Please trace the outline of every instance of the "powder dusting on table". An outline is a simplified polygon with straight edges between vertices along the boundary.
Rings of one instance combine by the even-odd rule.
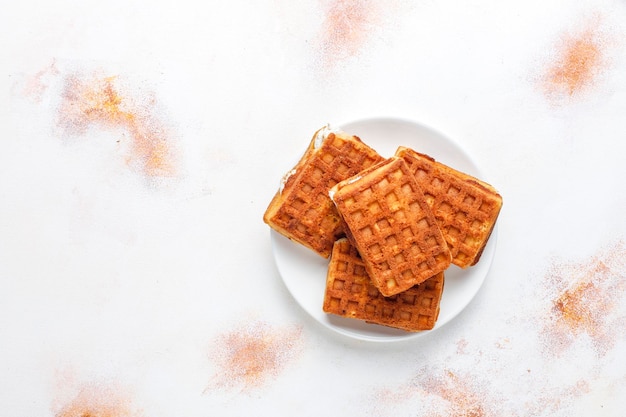
[[[155,114],[155,99],[144,93],[139,97],[129,89],[121,89],[118,76],[100,76],[95,74],[90,76],[72,75],[66,78],[58,115],[58,125],[68,133],[76,135],[84,135],[93,127],[122,133],[130,138],[129,151],[127,162],[151,177],[167,177],[175,175],[175,154],[169,129]]]
[[[252,322],[240,325],[221,335],[216,339],[210,353],[210,359],[218,367],[217,371],[207,389],[233,389],[238,388],[245,392],[263,386],[271,380],[277,378],[298,356],[302,348],[302,328],[298,326],[285,326],[281,327],[258,321]]]
[[[546,277],[551,292],[550,305],[547,322],[542,331],[543,339],[547,348],[558,355],[572,345],[583,339],[589,339],[597,355],[603,355],[613,347],[619,338],[626,322],[624,312],[619,310],[620,302],[626,294],[626,246],[623,241],[617,241],[600,250],[594,255],[579,262],[553,261]]]
[[[316,43],[321,67],[328,69],[334,67],[337,63],[356,56],[365,48],[369,40],[383,28],[387,26],[385,17],[397,12],[397,1],[383,2],[379,0],[321,0],[321,6],[323,10],[323,21],[317,36]]]
[[[484,417],[493,415],[487,402],[489,397],[488,394],[477,385],[475,379],[470,377],[462,377],[451,371],[445,370],[442,375],[438,375],[427,376],[420,381],[420,385],[429,395],[433,395],[439,397],[447,403],[449,415],[461,417]]]
[[[456,342],[457,348],[457,354],[465,354],[469,343],[468,343],[467,339],[463,338],[461,338]]]
[[[393,412],[386,413],[395,405],[407,402],[414,397],[422,410],[430,416],[437,417],[451,416],[460,417],[483,417],[505,415],[516,415],[509,412],[504,413],[502,403],[495,400],[492,394],[486,389],[486,385],[480,382],[479,378],[465,373],[454,372],[448,369],[437,370],[431,369],[421,369],[418,374],[407,383],[393,388],[379,389],[374,396],[376,400],[376,412],[393,415]]]
[[[21,95],[31,100],[36,103],[40,103],[43,99],[45,93],[50,86],[54,78],[59,75],[59,71],[54,60],[51,63],[51,64],[38,71],[34,74],[25,75],[16,86]]]
[[[541,81],[541,87],[544,94],[549,100],[556,102],[575,97],[592,90],[596,85],[600,77],[609,67],[608,52],[610,43],[606,34],[601,31],[598,20],[586,22],[584,26],[570,33],[565,33],[561,35],[560,41],[551,55],[550,61],[544,71]]]
[[[378,22],[378,17],[376,11],[375,2],[363,0],[334,0],[324,4],[325,10],[325,17],[321,31],[321,47],[329,59],[340,59],[356,55],[360,49],[365,43],[369,35]]]
[[[130,398],[112,387],[92,384],[83,387],[75,397],[61,407],[59,412],[55,413],[55,417],[140,417],[144,414],[134,406]]]
[[[524,405],[525,415],[553,415],[558,412],[572,412],[577,400],[590,392],[590,386],[588,382],[584,380],[572,381],[565,381],[560,385],[556,387],[552,386],[548,386],[542,381],[535,385],[535,395],[528,401]]]

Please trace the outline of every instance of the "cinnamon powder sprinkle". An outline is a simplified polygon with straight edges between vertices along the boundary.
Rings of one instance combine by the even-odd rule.
[[[131,400],[110,387],[102,386],[90,385],[85,387],[54,416],[57,417],[141,417],[143,414],[133,406]]]
[[[626,321],[623,311],[619,311],[620,300],[625,296],[626,282],[626,247],[623,241],[618,241],[603,249],[596,254],[581,262],[554,262],[547,278],[550,287],[554,289],[548,323],[542,333],[547,345],[555,352],[561,352],[582,338],[589,338],[596,352],[601,355],[611,349],[619,337]]]
[[[480,389],[472,384],[472,379],[459,377],[458,375],[448,370],[440,377],[430,377],[421,382],[421,387],[427,392],[444,400],[448,406],[448,415],[463,417],[485,417],[493,415],[486,405],[486,393],[481,391]]]
[[[150,176],[157,177],[168,177],[175,175],[175,155],[168,130],[164,124],[153,113],[154,101],[141,102],[127,91],[123,91],[117,86],[118,77],[102,77],[96,76],[86,77],[74,75],[67,77],[59,110],[59,124],[66,132],[76,135],[83,135],[92,127],[122,132],[130,137],[130,150],[127,162]]]
[[[217,371],[207,389],[233,389],[238,388],[245,391],[261,387],[273,379],[278,377],[285,369],[295,359],[302,349],[302,328],[294,326],[288,327],[276,327],[263,322],[254,321],[239,326],[226,333],[219,336],[215,341],[210,354],[210,359],[217,366]]]
[[[14,87],[19,87],[18,89],[21,95],[32,100],[32,101],[39,104],[43,99],[44,94],[51,84],[51,80],[55,78],[59,73],[54,60],[50,65],[42,69],[34,74],[25,76],[20,83],[15,85]]]
[[[329,0],[322,3],[324,11],[324,20],[318,36],[318,43],[320,50],[320,58],[324,66],[330,67],[338,61],[356,56],[361,50],[369,38],[378,28],[381,24],[382,11],[376,1],[362,0]]]
[[[546,69],[542,79],[542,88],[546,96],[553,99],[566,98],[571,98],[592,88],[596,83],[600,75],[607,69],[607,49],[608,43],[601,32],[597,23],[591,23],[574,34],[564,34],[554,53],[551,64]]]
[[[474,375],[461,374],[445,369],[436,371],[431,369],[422,369],[409,383],[390,389],[379,390],[375,396],[377,400],[375,414],[393,415],[389,408],[414,398],[419,402],[424,415],[435,417],[484,417],[506,415],[513,417],[517,415],[509,411],[504,412],[502,402],[495,400],[493,394],[487,390]],[[415,415],[422,415],[418,411]]]
[[[573,415],[576,400],[588,394],[591,390],[590,384],[586,380],[582,379],[574,382],[564,381],[566,382],[557,387],[542,385],[537,390],[536,396],[533,396],[533,400],[525,403],[525,415],[537,416],[544,415],[544,416],[555,415],[556,413],[565,411],[571,413],[563,415]]]
[[[352,56],[356,54],[367,38],[368,31],[375,25],[377,17],[375,15],[373,6],[374,2],[361,0],[339,0],[333,1],[327,5],[325,16],[323,38],[325,50],[336,57],[341,57]]]

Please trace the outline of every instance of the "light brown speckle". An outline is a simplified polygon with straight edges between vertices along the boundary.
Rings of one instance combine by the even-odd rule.
[[[73,135],[88,135],[90,128],[104,129],[116,134],[121,134],[117,141],[129,137],[127,163],[151,177],[170,177],[176,174],[176,153],[171,133],[166,124],[161,121],[154,110],[155,103],[152,97],[144,92],[138,98],[132,89],[121,86],[117,76],[88,75],[74,74],[66,77],[58,113],[58,125],[67,133]]]
[[[405,404],[413,400],[422,412],[415,415],[427,415],[435,417],[484,417],[505,415],[516,416],[514,412],[507,410],[503,402],[497,399],[497,395],[489,391],[490,385],[481,377],[461,371],[453,371],[449,369],[441,369],[423,368],[408,382],[392,388],[379,389],[374,396],[376,400],[375,413],[383,415],[393,415],[393,409],[399,404]]]
[[[62,406],[59,411],[55,413],[55,417],[143,417],[143,413],[134,405],[129,397],[119,391],[116,387],[99,384],[85,384],[74,397]]]
[[[541,336],[548,351],[558,355],[574,344],[589,340],[598,355],[603,355],[615,345],[617,337],[626,322],[626,318],[618,308],[626,290],[626,246],[623,241],[617,241],[601,249],[595,254],[581,261],[570,261],[554,260],[546,278],[550,293],[550,309]]]
[[[244,392],[249,392],[254,389],[259,388],[276,378],[297,358],[302,348],[302,328],[298,326],[277,326],[256,320],[246,323],[240,324],[227,332],[218,336],[212,346],[209,356],[217,370],[205,392],[215,389],[239,389]]]
[[[599,18],[593,18],[574,28],[569,31],[562,33],[552,52],[540,79],[540,87],[545,97],[553,104],[561,104],[569,102],[574,99],[582,97],[595,89],[603,75],[610,68],[611,43],[609,35],[602,29]]]
[[[34,74],[29,74],[23,77],[16,86],[18,91],[22,96],[27,98],[38,104],[41,102],[53,79],[57,77],[59,72],[54,59],[51,64],[38,71]]]
[[[362,54],[374,38],[381,36],[382,29],[389,28],[394,17],[398,15],[401,8],[399,0],[385,1],[373,0],[320,0],[323,18],[320,28],[314,41],[319,68],[324,72],[331,72],[339,65]]]

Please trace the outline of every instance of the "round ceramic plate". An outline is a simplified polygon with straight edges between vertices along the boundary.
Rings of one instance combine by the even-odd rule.
[[[497,225],[479,261],[475,266],[465,269],[461,269],[453,265],[445,271],[445,283],[438,320],[433,330],[414,333],[324,313],[322,309],[328,260],[272,230],[271,237],[274,255],[279,272],[286,286],[297,302],[316,320],[324,326],[336,332],[356,339],[383,342],[389,342],[417,338],[444,326],[460,313],[476,295],[485,279],[495,253]],[[441,134],[425,126],[411,121],[389,118],[377,118],[355,121],[338,126],[346,132],[358,136],[367,144],[386,157],[391,156],[400,145],[412,148],[454,168],[484,180],[480,172],[469,156],[456,144]]]

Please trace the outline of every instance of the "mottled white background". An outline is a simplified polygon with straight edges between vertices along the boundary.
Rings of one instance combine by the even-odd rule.
[[[11,417],[58,416],[87,389],[93,397],[122,398],[115,416],[185,417],[276,414],[280,415],[485,416],[621,416],[626,387],[626,269],[620,259],[626,255],[626,164],[626,2],[622,0],[497,2],[493,1],[351,1],[342,25],[353,28],[349,39],[327,34],[335,23],[329,17],[343,2],[268,0],[253,2],[42,1],[24,0],[5,5],[0,16],[1,38],[0,77],[0,413]],[[416,120],[442,132],[466,149],[504,198],[495,262],[479,294],[461,315],[437,332],[406,343],[372,344],[333,334],[311,319],[287,292],[274,264],[268,229],[261,217],[281,178],[303,151],[312,133],[322,125],[374,116],[394,116]],[[167,144],[176,150],[174,176],[157,178],[128,161],[129,130],[96,125],[74,135],[59,126],[59,112],[70,75],[114,78],[121,94],[139,101],[167,130]],[[295,346],[276,371],[252,388],[210,383],[224,371],[213,353],[224,336],[250,323],[295,335]],[[544,329],[555,320],[550,311],[559,291],[551,276],[562,271],[562,281],[575,283],[597,257],[610,257],[608,277],[597,284],[597,293],[609,297],[606,303],[587,302],[607,338],[600,349],[589,334],[572,326],[563,330],[573,341],[557,350]],[[572,95],[548,96],[540,80],[558,58],[563,38],[592,28],[602,57],[589,82]]]

